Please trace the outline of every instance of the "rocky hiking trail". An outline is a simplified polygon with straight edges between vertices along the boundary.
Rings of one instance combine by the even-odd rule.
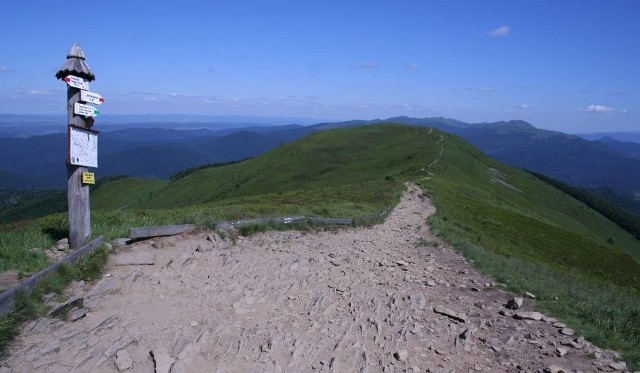
[[[93,284],[78,282],[69,287],[66,322],[54,317],[38,319],[24,326],[8,357],[0,363],[0,373],[35,372],[406,372],[562,372],[625,371],[624,363],[616,362],[617,353],[596,347],[551,318],[529,310],[535,300],[515,298],[474,269],[471,263],[445,245],[417,245],[421,242],[439,242],[429,231],[425,219],[436,210],[418,187],[410,184],[401,201],[382,224],[372,227],[309,232],[289,231],[261,233],[251,237],[240,237],[234,245],[211,232],[200,232],[138,242],[115,251],[101,280]]]

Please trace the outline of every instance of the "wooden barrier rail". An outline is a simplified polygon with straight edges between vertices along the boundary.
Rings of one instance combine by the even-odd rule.
[[[92,241],[78,248],[68,255],[58,260],[50,265],[46,268],[40,271],[18,284],[1,293],[0,296],[0,317],[4,316],[10,312],[15,304],[15,298],[17,293],[21,291],[28,293],[30,293],[45,276],[52,273],[64,264],[71,264],[75,263],[80,259],[88,254],[103,243],[103,237],[100,236]]]
[[[70,254],[60,259],[44,269],[0,294],[0,317],[4,316],[9,313],[15,304],[15,296],[19,291],[31,292],[42,278],[56,270],[63,264],[73,264],[103,243],[103,237],[99,237],[75,250]],[[299,216],[295,216],[227,221],[219,222],[218,226],[222,228],[272,224],[296,224],[301,223],[335,225],[356,225],[371,224],[385,218],[392,209],[387,208],[378,214],[354,218],[322,218]],[[182,234],[198,227],[188,223],[187,225],[177,225],[133,228],[129,229],[129,238],[135,239]]]

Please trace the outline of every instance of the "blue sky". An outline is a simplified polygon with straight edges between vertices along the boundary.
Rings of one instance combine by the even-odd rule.
[[[571,132],[617,131],[640,131],[640,0],[524,1],[328,0],[236,1],[154,1],[118,0],[85,2],[71,10],[55,1],[24,1],[1,4],[0,41],[0,113],[65,114],[65,85],[53,78],[74,41],[80,43],[97,78],[90,88],[107,99],[100,109],[104,114],[193,114],[279,116],[338,120],[383,118],[402,115],[421,117],[442,116],[470,122],[523,119],[539,127]]]

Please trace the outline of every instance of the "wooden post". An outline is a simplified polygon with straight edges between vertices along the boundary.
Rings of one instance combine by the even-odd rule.
[[[69,234],[69,244],[72,249],[78,248],[90,239],[91,235],[90,216],[90,207],[89,186],[81,184],[82,172],[88,172],[86,167],[72,165],[67,158],[67,166],[68,188],[67,194],[68,206]],[[74,114],[74,107],[75,103],[80,101],[80,89],[69,86],[67,88],[67,101],[68,123],[70,125],[85,128],[85,124],[81,117]],[[70,140],[70,135],[68,134],[68,143]],[[66,147],[69,148],[70,144]]]
[[[67,158],[68,193],[69,244],[72,249],[79,248],[91,238],[90,212],[89,186],[82,183],[82,173],[87,172],[87,168],[72,161],[68,153]],[[95,77],[86,63],[83,51],[76,42],[67,56],[67,61],[56,74],[56,78],[65,80],[68,84],[67,91],[68,137],[68,149],[71,149],[71,126],[88,130],[93,124],[93,117],[84,117],[75,113],[75,103],[81,103],[81,90],[78,84],[70,81],[69,77],[77,78],[88,88],[88,82],[93,81]]]
[[[67,165],[68,185],[68,191],[67,195],[68,203],[69,231],[69,244],[72,249],[80,247],[91,237],[90,214],[89,186],[81,184],[82,173],[88,170],[84,167]]]

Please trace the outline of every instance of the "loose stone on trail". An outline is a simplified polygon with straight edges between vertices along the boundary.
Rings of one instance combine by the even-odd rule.
[[[393,355],[395,359],[401,362],[403,362],[407,360],[409,355],[407,350],[402,349],[397,351],[393,354]]]
[[[520,297],[514,297],[508,301],[506,306],[508,309],[515,310],[519,309],[523,305],[524,299]]]
[[[454,320],[466,323],[467,319],[465,315],[460,313],[455,312],[445,307],[440,305],[436,305],[433,309],[434,312],[448,317]]]
[[[131,368],[133,363],[130,354],[125,350],[119,350],[116,354],[116,358],[114,363],[118,371],[118,372],[122,372]]]
[[[153,359],[155,369],[155,373],[170,373],[171,368],[176,360],[165,353],[161,352],[157,350],[152,350],[148,352]]]
[[[560,333],[564,335],[571,336],[575,335],[575,331],[569,328],[562,328],[560,331]]]
[[[524,311],[520,312],[516,312],[513,316],[517,319],[530,320],[538,321],[542,320],[543,316],[541,313],[533,311]]]
[[[397,208],[378,226],[312,231],[272,231],[226,241],[211,231],[197,231],[179,236],[139,240],[114,251],[101,280],[70,286],[68,300],[82,296],[84,304],[69,308],[67,320],[44,318],[26,324],[2,366],[20,367],[11,373],[44,371],[48,373],[123,371],[176,373],[216,371],[223,372],[291,371],[342,372],[412,371],[425,372],[519,372],[566,371],[558,366],[572,368],[566,372],[612,371],[621,367],[618,356],[577,337],[561,334],[562,325],[540,313],[504,307],[511,298],[531,298],[510,294],[502,286],[488,287],[495,281],[477,272],[472,265],[444,243],[428,250],[415,246],[416,239],[435,240],[425,223],[435,207],[411,184]],[[132,260],[129,254],[146,253],[155,255],[154,265]],[[71,323],[76,313],[86,316]]]

